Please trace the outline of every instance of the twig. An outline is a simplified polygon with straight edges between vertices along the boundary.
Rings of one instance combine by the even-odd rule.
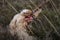
[[[31,30],[30,26],[31,28],[31,25],[28,25],[27,29],[28,27],[28,30],[32,33],[30,34],[34,34],[35,33]]]
[[[39,9],[36,5],[32,0],[29,0],[35,7]]]
[[[54,30],[57,34],[58,35],[60,36],[59,32],[57,31],[55,27],[48,18],[44,15],[43,15],[45,18],[49,23]]]
[[[46,34],[47,32],[43,25],[42,21],[37,18],[37,22],[38,20],[40,25],[41,23],[42,28]]]
[[[29,8],[33,9],[31,5],[26,1],[26,5],[27,4]]]
[[[12,8],[16,13],[20,13],[11,5],[11,3],[10,3],[6,0],[5,0],[8,4],[8,6],[9,4],[11,8],[12,6]]]
[[[60,14],[60,13],[56,6],[52,0],[50,0],[52,4],[55,8],[58,13]]]

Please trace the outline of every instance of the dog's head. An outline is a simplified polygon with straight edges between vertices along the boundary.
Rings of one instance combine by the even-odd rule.
[[[32,17],[33,13],[32,10],[27,9],[23,9],[25,10],[22,10],[20,14],[25,17],[25,21],[27,22],[31,22],[33,19],[33,15]]]
[[[29,24],[33,19],[33,15],[32,17],[33,12],[32,11],[28,9],[25,9],[23,10],[18,14],[15,15],[11,21],[9,25],[10,29],[12,34],[15,34],[13,33],[17,30],[22,30],[23,29],[24,31],[24,27],[28,26],[28,22]]]
[[[32,20],[33,22],[33,16],[37,17],[38,16],[38,12],[40,12],[40,9],[39,11],[35,13],[35,11],[33,14],[33,11],[28,9],[25,9],[23,10],[18,14],[15,15],[11,21],[9,25],[11,34],[13,34],[14,35],[17,30],[23,30],[22,31],[26,28],[23,28],[29,25],[27,24],[31,22]],[[18,32],[19,32],[20,31],[18,31]]]

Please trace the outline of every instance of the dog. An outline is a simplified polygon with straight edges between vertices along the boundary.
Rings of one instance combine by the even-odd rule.
[[[14,16],[9,25],[10,31],[10,32],[14,37],[15,33],[19,38],[17,39],[22,40],[37,40],[34,36],[30,36],[27,32],[26,26],[27,28],[28,26],[27,27],[28,23],[32,22],[33,18],[32,14],[33,15],[36,17],[38,16],[38,13],[32,12],[34,11],[27,9],[25,9],[23,10],[19,13]],[[40,10],[40,12],[41,12],[41,11]],[[35,14],[34,15],[34,13],[35,13]]]

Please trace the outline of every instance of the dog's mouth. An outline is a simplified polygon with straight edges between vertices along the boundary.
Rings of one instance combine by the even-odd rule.
[[[25,21],[30,22],[33,20],[33,16],[26,16],[25,19]]]

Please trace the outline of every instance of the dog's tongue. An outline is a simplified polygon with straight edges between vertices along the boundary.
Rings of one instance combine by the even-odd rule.
[[[32,16],[28,16],[28,17],[31,21],[33,18]]]
[[[31,22],[33,19],[33,17],[31,16],[29,16],[26,18],[24,19],[28,22]]]

